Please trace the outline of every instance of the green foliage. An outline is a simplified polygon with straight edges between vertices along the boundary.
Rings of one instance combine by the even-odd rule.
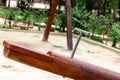
[[[108,4],[111,9],[115,9],[119,7],[118,6],[119,0],[108,0],[106,1],[110,4]]]
[[[0,17],[5,17],[5,9],[1,8],[0,9]]]
[[[113,43],[113,45],[111,46],[116,47],[116,44],[119,40],[120,42],[120,24],[114,23],[112,26],[110,33],[109,37],[110,35],[110,39]]]
[[[24,10],[24,12],[18,9],[9,8],[11,9],[5,8],[0,8],[0,16],[6,18],[10,20],[14,20],[18,22],[22,22],[32,24],[43,22],[45,22],[46,24],[47,18],[47,10],[39,9],[34,10],[34,12],[32,12],[29,10]]]
[[[97,17],[90,16],[89,21],[88,25],[87,23],[88,29],[88,30],[94,34],[94,33],[97,34],[101,34],[103,30],[106,30],[109,24],[110,25],[113,21],[110,17],[110,15],[106,15],[106,16],[101,15],[99,16],[95,16]]]
[[[56,17],[53,22],[54,25],[59,26],[61,25],[62,21],[60,17]]]
[[[110,39],[113,43],[114,48],[115,47],[117,42],[120,41],[120,24],[119,24],[115,22],[113,24],[113,15],[111,15],[110,10],[111,9],[112,9],[116,10],[118,7],[119,0],[107,0],[106,12],[103,16],[101,13],[98,17],[97,13],[98,15],[97,11],[96,13],[88,12],[88,10],[86,8],[85,2],[87,2],[88,0],[71,0],[74,1],[72,7],[72,27],[75,28],[75,27],[86,30],[93,33],[101,35],[102,31],[107,30],[107,27],[112,25],[111,30],[109,35]],[[23,22],[27,23],[38,24],[43,22],[46,23],[48,18],[48,15],[49,11],[44,9],[35,9],[33,10],[30,5],[31,5],[30,0],[17,0],[21,2],[20,3],[15,11],[15,9],[0,8],[0,17],[2,17],[6,18],[10,20],[16,20],[18,22]],[[57,12],[54,19],[53,24],[61,29],[62,28],[64,28],[65,30],[66,24],[66,13],[65,9],[63,10],[57,10]],[[96,4],[91,5],[97,10],[99,5],[100,10],[103,11],[104,9],[103,4],[103,0],[98,0],[96,1],[94,0]],[[100,39],[93,36],[90,38],[93,39],[97,41]],[[115,16],[117,16],[117,18],[118,20],[120,15],[118,11]],[[5,27],[7,28],[9,26],[2,26],[0,27]],[[98,5],[99,2],[102,3]],[[90,2],[91,2],[90,0],[89,1]],[[94,15],[95,14],[97,15]]]
[[[110,33],[111,40],[116,39],[118,40],[116,41],[120,41],[120,24],[114,23],[112,26]]]
[[[34,15],[36,15],[34,19],[39,22],[41,22],[46,23],[47,21],[48,14],[47,16],[48,12],[48,10],[44,9],[37,9],[36,11],[35,9]]]
[[[9,26],[7,25],[8,26],[0,24],[0,28],[9,28]]]
[[[80,7],[79,8],[76,4],[76,6],[72,8],[72,19],[73,21],[72,22],[73,28],[77,27],[78,28],[85,29],[83,30],[87,29],[87,28],[86,24],[88,19],[89,19],[90,14],[91,13],[87,12],[85,5],[84,5]]]
[[[66,16],[65,10],[58,10],[53,21],[53,24],[57,26],[59,26],[59,29],[62,25],[62,27],[66,25],[66,18],[65,14]],[[61,24],[64,23],[64,25]]]
[[[13,9],[4,8],[0,8],[0,17],[6,18],[10,19],[8,18],[13,19],[15,14],[15,10]]]

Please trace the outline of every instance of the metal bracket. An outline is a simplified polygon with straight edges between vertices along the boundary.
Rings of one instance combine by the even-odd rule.
[[[74,48],[72,52],[71,58],[73,58],[75,54],[77,48],[82,36],[83,33],[80,29],[80,33],[76,43]]]

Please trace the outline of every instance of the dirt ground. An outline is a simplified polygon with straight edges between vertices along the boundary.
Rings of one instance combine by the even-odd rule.
[[[34,68],[20,63],[6,58],[3,55],[3,41],[5,40],[13,42],[21,45],[26,46],[33,49],[45,52],[51,51],[52,50],[60,54],[67,56],[71,56],[71,51],[68,50],[66,44],[67,46],[66,40],[66,36],[63,34],[51,34],[49,37],[49,38],[48,42],[44,42],[42,41],[43,33],[41,32],[25,32],[27,31],[22,32],[14,31],[0,30],[0,79],[3,80],[73,80],[65,77],[54,74],[50,73],[51,72],[44,71],[40,69]],[[120,72],[120,51],[115,51],[111,49],[109,49],[95,43],[85,39],[82,39],[78,47],[75,55],[74,58],[82,60],[90,63],[93,64],[104,67],[111,70],[118,72]],[[73,39],[74,45],[77,39],[75,36]]]

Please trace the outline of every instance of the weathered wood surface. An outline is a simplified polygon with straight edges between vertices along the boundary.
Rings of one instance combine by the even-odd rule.
[[[73,48],[72,35],[72,22],[71,9],[71,0],[66,0],[66,9],[67,15],[66,13],[67,17],[66,18],[67,22],[66,27],[67,25],[67,46],[69,50],[72,50]],[[51,28],[52,23],[57,9],[57,6],[59,2],[59,0],[53,0],[52,3],[51,9],[49,15],[48,20],[45,31],[44,30],[43,41],[48,41],[49,36]]]
[[[29,25],[30,26],[26,25],[19,25],[13,24],[13,26],[18,27],[22,29],[26,29],[33,28],[33,26]]]
[[[52,5],[49,15],[48,20],[44,34],[43,39],[43,41],[48,41],[49,36],[51,27],[54,17],[54,16],[56,12],[57,7],[59,0],[54,0],[52,1]]]
[[[67,15],[66,19],[67,25],[66,23],[67,29],[67,41],[68,49],[71,50],[73,49],[73,45],[72,36],[72,20],[71,7],[71,0],[66,0],[66,15]]]
[[[69,57],[62,56],[54,53],[55,52],[49,51],[46,55],[45,53],[30,49],[20,45],[5,41],[4,42],[4,56],[11,59],[24,63],[31,66],[36,67],[40,69],[42,69],[56,74],[67,77],[72,78],[76,80],[120,80],[120,73],[115,72],[107,69],[90,64],[86,62],[84,62],[80,60],[76,60]]]

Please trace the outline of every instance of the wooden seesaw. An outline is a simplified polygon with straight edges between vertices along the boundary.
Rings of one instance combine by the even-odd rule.
[[[13,24],[13,26],[18,27],[22,29],[32,29],[34,27],[30,25],[24,25],[18,24],[20,25],[16,24]]]
[[[72,58],[60,55],[59,55],[56,53],[51,51],[47,52],[47,54],[42,52],[31,49],[27,47],[22,46],[17,44],[6,41],[4,41],[4,56],[11,59],[18,61],[31,66],[48,71],[59,75],[75,79],[76,80],[120,80],[120,73],[115,72],[101,67],[97,66],[91,64],[80,60],[76,60]]]

